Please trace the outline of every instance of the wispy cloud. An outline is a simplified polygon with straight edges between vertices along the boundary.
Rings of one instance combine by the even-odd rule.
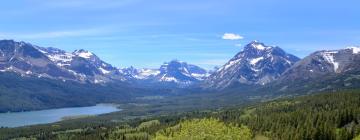
[[[244,37],[238,34],[230,33],[225,33],[222,37],[222,39],[227,40],[239,40],[244,39]]]
[[[3,38],[8,38],[27,39],[40,39],[59,38],[74,37],[91,36],[108,33],[107,32],[109,31],[106,29],[95,28],[91,29],[86,29],[72,30],[54,31],[41,32],[25,33],[1,33],[0,31],[0,37]]]
[[[114,8],[124,6],[134,3],[138,2],[140,0],[100,0],[102,1],[96,0],[54,0],[50,0],[44,1],[34,0],[36,1],[41,5],[46,6],[44,7],[61,8],[74,8],[91,9],[95,9]]]

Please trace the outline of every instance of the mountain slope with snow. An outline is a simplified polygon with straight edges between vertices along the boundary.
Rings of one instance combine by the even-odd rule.
[[[277,92],[285,94],[292,93],[304,94],[308,94],[316,92],[329,91],[335,91],[341,89],[350,89],[359,88],[360,84],[360,58],[359,47],[348,47],[350,48],[335,50],[328,50],[318,51],[313,53],[299,61],[282,74],[280,78],[279,78],[270,85],[271,92]],[[266,88],[261,90],[267,90]]]
[[[0,40],[0,72],[13,72],[18,73],[24,76],[31,75],[39,77],[43,77],[59,79],[64,80],[76,80],[79,78],[70,71],[62,68],[57,65],[45,55],[34,46],[30,44],[23,42],[16,42],[12,40]]]
[[[233,58],[205,80],[205,86],[213,88],[225,88],[231,85],[236,83],[247,84],[256,84],[263,85],[273,81],[277,79],[284,72],[296,62],[300,60],[299,58],[293,55],[287,53],[278,47],[268,46],[264,44],[257,41],[253,41],[245,46],[243,50],[234,56]]]
[[[116,80],[125,80],[124,75],[121,75],[116,67],[114,67],[111,65],[103,61],[94,54],[88,51],[82,49],[78,50],[73,51],[75,52],[70,53],[59,49],[53,48],[49,48],[37,47],[40,51],[46,55],[52,61],[57,65],[62,68],[66,69],[70,71],[75,75],[81,76],[83,80],[86,80],[93,83],[105,83],[114,79],[111,75],[117,75]]]
[[[285,80],[283,81],[289,80],[293,81],[294,80],[308,80],[320,77],[326,75],[334,75],[343,73],[360,71],[360,58],[359,47],[349,47],[349,48],[337,50],[326,50],[314,52],[297,63],[284,73],[280,80]]]

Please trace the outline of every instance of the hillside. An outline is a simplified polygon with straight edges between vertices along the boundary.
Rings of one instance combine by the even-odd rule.
[[[306,139],[311,139],[344,140],[351,139],[360,134],[360,126],[359,122],[360,114],[360,90],[353,90],[334,93],[324,93],[287,99],[283,99],[241,107],[227,108],[212,110],[206,110],[179,114],[177,115],[165,115],[153,117],[148,117],[144,119],[132,119],[127,121],[115,123],[116,122],[98,124],[86,125],[87,122],[81,119],[77,120],[70,120],[71,124],[66,121],[53,124],[21,128],[6,129],[6,128],[0,129],[0,138],[19,137],[23,137],[43,139],[61,139],[65,138],[74,139],[149,139],[153,138],[166,137],[179,132],[186,131],[186,126],[190,120],[193,129],[205,123],[209,123],[218,127],[224,127],[224,129],[235,126],[241,129],[241,136],[247,135],[246,128],[250,128],[251,137],[258,138],[287,139],[297,140]],[[206,133],[212,131],[210,127],[209,130],[201,129]],[[187,133],[191,137],[196,137],[190,133]],[[199,121],[194,120],[195,118],[203,119]],[[215,120],[201,118],[215,118]],[[10,133],[15,131],[19,133]]]
[[[2,72],[0,75],[0,112],[17,111],[24,111],[44,109],[68,107],[81,106],[91,106],[100,103],[128,103],[132,101],[137,97],[147,95],[156,95],[166,93],[170,92],[166,90],[148,89],[146,90],[140,88],[136,88],[124,83],[117,83],[105,85],[86,83],[82,84],[74,81],[67,81],[65,82],[46,78],[28,77],[24,77],[18,74],[9,72]]]

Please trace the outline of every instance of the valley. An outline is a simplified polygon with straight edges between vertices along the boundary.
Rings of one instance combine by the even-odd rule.
[[[39,47],[28,43],[9,40],[0,41],[0,49],[2,53],[0,80],[0,112],[16,112],[0,114],[3,123],[0,132],[0,139],[133,139],[170,139],[174,138],[183,139],[184,130],[190,138],[194,135],[190,130],[177,129],[178,126],[185,125],[191,128],[207,124],[213,125],[221,133],[232,130],[237,130],[222,136],[247,139],[311,139],[349,139],[359,135],[358,114],[357,108],[360,83],[359,72],[360,54],[355,47],[329,51],[317,51],[302,59],[287,53],[279,47],[269,46],[257,41],[253,41],[245,45],[244,49],[217,70],[209,72],[198,66],[177,60],[166,62],[158,69],[117,68],[103,61],[93,53],[82,49],[69,53],[59,49]],[[121,111],[114,108],[97,108],[99,103],[117,104]],[[212,132],[214,129],[201,129],[196,131]],[[347,108],[345,112],[337,110],[341,108]],[[328,120],[312,120],[313,117]],[[61,108],[70,109],[63,113]],[[337,116],[330,116],[334,112]]]
[[[181,138],[181,135],[177,136],[178,131],[183,131],[171,128],[185,122],[197,119],[203,119],[212,123],[217,123],[204,118],[211,118],[224,122],[226,126],[233,124],[241,125],[250,132],[244,132],[238,135],[245,139],[249,139],[253,137],[271,139],[316,139],[350,139],[357,136],[360,128],[358,122],[359,114],[359,90],[350,90],[335,93],[322,93],[298,97],[289,97],[260,103],[209,109],[202,109],[195,111],[186,111],[181,113],[180,110],[170,113],[169,109],[163,106],[156,109],[166,111],[151,111],[151,107],[147,109],[143,108],[131,107],[131,109],[124,109],[123,112],[118,112],[92,117],[62,121],[56,123],[16,128],[4,128],[0,129],[0,137],[5,139],[19,137],[37,139],[151,139],[161,139],[158,137],[168,137]],[[127,117],[125,116],[140,115],[136,117]],[[195,127],[202,124],[194,123]],[[312,130],[310,134],[308,130]],[[189,135],[197,135],[189,133]],[[145,112],[152,112],[149,114]]]
[[[14,0],[0,1],[0,140],[360,140],[360,1],[302,0],[298,1],[280,0],[182,0],[175,1],[162,0]]]
[[[154,101],[141,99],[151,96],[159,96],[181,98],[181,96],[202,96],[207,97],[208,93],[225,98],[222,105],[226,105],[227,100],[233,98],[239,101],[262,100],[269,100],[285,96],[295,96],[320,92],[359,88],[360,54],[357,47],[349,47],[344,49],[328,51],[318,51],[302,59],[287,53],[279,47],[269,46],[257,41],[252,41],[230,60],[217,70],[210,73],[201,67],[177,60],[166,62],[158,69],[136,68],[117,68],[103,61],[93,53],[82,49],[70,53],[56,48],[45,48],[23,42],[18,42],[11,40],[1,40],[0,47],[2,56],[0,66],[1,70],[0,77],[1,84],[0,89],[0,112],[38,110],[65,107],[89,106],[101,103],[113,103],[122,104],[133,103],[146,104]],[[218,98],[213,96],[214,100]]]

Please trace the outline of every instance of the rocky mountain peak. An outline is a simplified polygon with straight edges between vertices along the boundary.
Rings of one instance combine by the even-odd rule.
[[[250,42],[249,44],[245,45],[244,50],[245,51],[253,50],[262,51],[266,50],[272,47],[268,46],[267,47],[264,43],[260,42],[259,42],[255,40],[255,41]]]
[[[186,64],[188,63],[177,60],[173,60],[169,62],[165,62],[160,68],[159,80],[161,81],[184,82],[193,82],[201,80],[206,76],[207,72],[207,71],[197,66],[189,64]]]
[[[71,54],[73,54],[75,55],[86,59],[90,59],[93,55],[94,57],[94,54],[88,51],[83,49],[78,49],[80,50],[76,50]]]
[[[223,88],[235,83],[250,84],[266,84],[276,79],[288,68],[292,66],[295,62],[300,59],[295,56],[287,53],[279,47],[268,46],[263,43],[257,41],[253,41],[243,47],[245,48],[237,54],[228,62],[217,71],[211,75],[204,81],[208,86],[219,87]]]

